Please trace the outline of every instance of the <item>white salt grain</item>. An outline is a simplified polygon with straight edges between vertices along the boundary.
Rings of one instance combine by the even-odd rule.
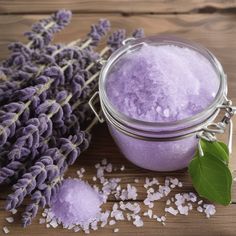
[[[185,206],[179,205],[178,208],[180,214],[184,215],[188,215],[189,208],[187,207],[189,206]]]
[[[139,179],[134,179],[135,184],[136,183],[139,183]]]
[[[58,226],[58,222],[57,224],[56,220],[52,220],[50,223],[50,225],[54,228],[56,228]]]
[[[182,182],[179,182],[178,184],[178,188],[179,186],[180,188],[184,186],[183,185]]]
[[[123,164],[120,169],[122,171],[126,170],[125,169],[125,166]]]
[[[112,164],[110,163],[106,166],[105,170],[109,173],[113,172],[112,171]]]
[[[135,221],[134,219],[133,224],[137,227],[142,227],[144,224],[140,216],[136,215],[135,217]]]
[[[202,204],[203,202],[203,200],[199,200],[201,201],[198,201],[198,205]]]
[[[3,227],[3,231],[6,235],[7,234],[10,232],[8,228],[5,226]]]
[[[198,206],[197,209],[198,212],[203,212],[203,208],[200,206]]]
[[[166,205],[170,205],[171,203],[172,202],[168,199],[166,202]]]
[[[113,232],[115,233],[119,232],[119,229],[117,228],[115,228]]]
[[[97,180],[96,176],[93,176],[92,180],[93,178],[93,181],[95,181]]]
[[[46,221],[44,218],[40,218],[39,220],[39,224],[43,224],[47,222]]]
[[[214,215],[216,212],[215,206],[211,204],[205,204],[202,206],[206,209],[204,211],[205,213],[207,218],[210,218],[210,216]]]
[[[167,212],[173,215],[177,215],[178,214],[178,210],[176,210],[172,207],[167,207],[169,208],[165,208],[165,212]]]
[[[79,226],[76,226],[73,228],[74,232],[79,232],[80,230]]]
[[[8,223],[13,223],[14,222],[14,218],[12,217],[8,217],[6,218],[5,218]]]
[[[113,225],[117,223],[116,222],[115,220],[110,220],[109,223],[109,225]]]
[[[16,209],[12,209],[10,212],[14,215],[18,212],[17,211]]]
[[[165,216],[161,216],[161,220],[164,221],[166,221],[166,217]]]

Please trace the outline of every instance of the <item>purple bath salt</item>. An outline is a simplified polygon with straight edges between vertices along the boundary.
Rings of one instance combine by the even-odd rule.
[[[190,117],[204,110],[213,100],[219,88],[219,82],[218,75],[207,58],[192,49],[171,45],[154,46],[148,45],[144,45],[141,49],[125,55],[115,65],[109,74],[106,85],[106,89],[108,97],[117,110],[132,118],[145,121],[154,122],[160,122],[175,121]]]
[[[100,206],[102,203],[100,195],[88,184],[81,180],[77,179],[67,179],[63,181],[63,182],[55,198],[52,202],[51,208],[53,213],[59,222],[60,220],[63,225],[82,225],[87,223],[91,223],[97,216],[97,214],[101,211]]]
[[[218,93],[220,86],[220,81],[224,76],[220,69],[220,64],[214,60],[209,52],[199,46],[194,46],[190,43],[184,43],[180,40],[173,40],[171,37],[167,40],[157,37],[150,39],[143,39],[142,47],[140,42],[126,47],[122,53],[115,55],[112,59],[112,64],[107,64],[108,69],[103,71],[107,74],[101,78],[105,78],[104,89],[109,102],[108,109],[110,113],[103,114],[112,114],[115,118],[120,117],[112,122],[111,116],[107,118],[107,122],[110,132],[121,151],[128,160],[140,167],[151,170],[160,171],[172,171],[181,169],[187,167],[193,156],[196,150],[198,140],[194,129],[196,125],[200,124],[208,118],[207,122],[212,122],[214,117],[208,115],[209,113],[205,112],[191,120],[193,116],[209,108]],[[125,115],[134,119],[127,119]],[[187,124],[185,118],[189,118]],[[186,136],[180,136],[183,134],[189,134]],[[189,131],[184,128],[190,127]],[[112,107],[111,112],[109,107]]]

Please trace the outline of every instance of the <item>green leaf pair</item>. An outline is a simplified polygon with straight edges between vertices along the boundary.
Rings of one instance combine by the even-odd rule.
[[[231,197],[232,177],[231,172],[228,166],[229,160],[229,152],[227,147],[224,143],[216,141],[215,142],[211,142],[204,140],[200,140],[200,142],[204,155],[200,156],[198,149],[195,155],[189,166],[189,171],[192,181],[194,187],[200,196],[205,198],[211,201],[224,205],[228,205],[231,201]]]

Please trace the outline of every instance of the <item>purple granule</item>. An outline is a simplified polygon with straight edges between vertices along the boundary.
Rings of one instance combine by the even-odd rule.
[[[106,90],[108,98],[117,110],[132,118],[145,121],[154,122],[158,122],[177,121],[189,117],[200,112],[210,105],[216,96],[219,86],[219,82],[218,75],[210,61],[206,57],[194,50],[188,48],[171,45],[152,46],[148,45],[144,45],[141,49],[126,54],[118,60],[109,73],[106,84]]]
[[[96,218],[97,214],[101,211],[100,206],[102,203],[100,195],[88,184],[78,179],[73,179],[67,178],[69,179],[64,180],[57,194],[53,200],[51,206],[52,211],[57,219],[57,220],[61,221],[63,225],[71,225],[73,224],[78,225],[82,225],[85,223],[90,223]]]

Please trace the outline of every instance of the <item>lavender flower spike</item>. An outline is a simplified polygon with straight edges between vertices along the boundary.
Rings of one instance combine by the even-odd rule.
[[[139,28],[135,30],[134,30],[132,34],[133,37],[137,39],[142,38],[145,36],[143,28]]]
[[[94,25],[91,26],[91,30],[89,34],[88,35],[89,37],[92,41],[91,45],[96,46],[103,36],[105,36],[108,31],[109,31],[110,27],[110,23],[109,21],[105,19],[101,19],[98,24]]]
[[[122,46],[122,41],[125,39],[126,33],[124,29],[118,29],[117,31],[113,32],[111,36],[108,38],[107,43],[109,46],[111,51],[113,52],[118,49],[118,48]]]
[[[33,25],[32,27],[32,31],[30,32],[26,32],[25,35],[30,41],[28,45],[26,46],[34,48],[39,48],[41,49],[48,45],[52,41],[53,35],[54,33],[58,32],[64,28],[64,27],[70,23],[71,17],[71,12],[66,10],[60,10],[54,14],[50,17],[46,19],[41,20]]]

